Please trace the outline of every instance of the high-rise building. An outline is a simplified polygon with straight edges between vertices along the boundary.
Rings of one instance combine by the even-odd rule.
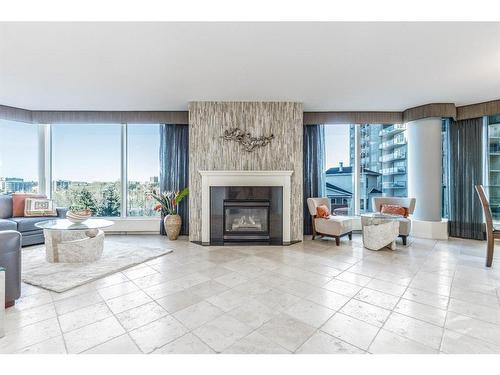
[[[360,144],[361,152],[360,156],[361,174],[365,170],[372,172],[376,172],[380,174],[377,184],[377,188],[385,196],[395,196],[402,197],[407,196],[407,151],[406,128],[405,124],[393,124],[389,125],[375,124],[360,125]],[[354,141],[355,125],[351,125],[350,130],[351,145],[350,154],[350,163],[354,166]]]

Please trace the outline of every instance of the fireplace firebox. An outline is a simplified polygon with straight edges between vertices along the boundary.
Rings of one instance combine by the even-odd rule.
[[[251,187],[245,186],[241,187],[235,186],[212,186],[210,190],[210,244],[215,245],[231,242],[261,244],[283,244],[282,230],[283,222],[283,206],[282,187],[266,186]]]
[[[270,200],[253,200],[225,199],[223,205],[224,209],[223,224],[224,232],[223,239],[226,241],[234,240],[235,241],[242,241],[255,240],[269,241],[269,218]]]

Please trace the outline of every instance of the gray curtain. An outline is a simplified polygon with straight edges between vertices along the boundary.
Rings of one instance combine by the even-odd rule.
[[[187,125],[169,124],[160,124],[160,150],[159,154],[160,162],[160,192],[172,190],[180,190],[189,185],[189,152],[188,148],[189,144],[189,134]],[[178,205],[178,213],[182,219],[181,235],[187,235],[189,232],[188,204],[189,195]],[[160,232],[164,235],[165,233],[163,225],[160,225]]]
[[[448,189],[449,199],[449,235],[455,237],[484,240],[485,236],[482,208],[475,190],[475,184],[482,184],[483,178],[483,118],[448,122],[448,143],[449,156],[448,163],[449,167],[448,176],[450,189]]]
[[[312,234],[311,217],[308,210],[306,200],[310,197],[320,197],[325,196],[325,134],[324,125],[308,125],[304,127],[304,134],[303,138],[304,144],[303,151],[304,155],[303,158],[304,164],[303,168],[304,178],[303,184],[304,196],[304,234]]]

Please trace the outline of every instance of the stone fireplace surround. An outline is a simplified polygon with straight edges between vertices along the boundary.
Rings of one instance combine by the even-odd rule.
[[[283,244],[291,244],[291,231],[290,227],[291,219],[291,178],[294,171],[239,171],[235,170],[227,171],[205,171],[201,170],[197,172],[201,175],[201,199],[202,205],[201,209],[202,241],[203,245],[210,245],[210,188],[214,186],[277,186],[282,187],[283,211],[283,228],[282,232],[283,240]]]

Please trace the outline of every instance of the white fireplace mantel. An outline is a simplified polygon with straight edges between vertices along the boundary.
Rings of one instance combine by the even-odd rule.
[[[291,239],[291,231],[290,226],[291,220],[291,177],[294,172],[289,170],[285,171],[264,170],[256,171],[238,170],[222,171],[213,171],[199,170],[202,180],[201,184],[202,188],[202,244],[210,244],[210,186],[281,186],[283,189],[283,243],[290,243]]]

